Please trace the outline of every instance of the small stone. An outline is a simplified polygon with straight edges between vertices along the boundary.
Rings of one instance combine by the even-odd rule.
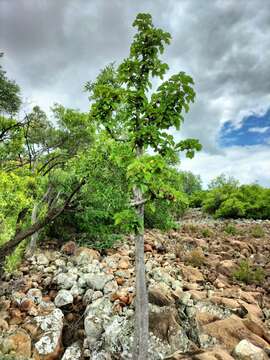
[[[153,249],[151,245],[149,244],[144,244],[144,252],[153,252]]]
[[[37,353],[36,358],[39,359],[58,359],[60,355],[62,350],[61,345],[61,337],[63,325],[63,312],[59,309],[54,309],[52,313],[46,316],[39,316],[35,317],[35,322],[39,325],[40,329],[44,331],[44,332],[40,338],[35,344],[35,352]]]
[[[111,281],[107,283],[105,284],[107,285],[105,285],[103,290],[104,294],[113,293],[111,292],[117,291],[118,287],[118,285],[116,281],[114,280],[112,281]]]
[[[75,253],[75,260],[78,265],[86,265],[90,263],[92,263],[93,260],[99,260],[100,256],[98,252],[95,250],[88,248],[81,247],[77,249]]]
[[[123,257],[119,262],[118,266],[120,269],[124,269],[124,270],[129,268],[130,267],[129,258],[127,257]]]
[[[79,275],[68,273],[61,273],[57,275],[54,280],[61,289],[69,289],[73,287],[76,283],[78,276]]]
[[[60,290],[55,298],[54,302],[56,307],[61,307],[66,305],[74,303],[73,302],[73,297],[70,291],[64,290]]]
[[[34,288],[30,289],[27,293],[27,297],[34,301],[35,304],[40,304],[42,300],[42,293],[40,289],[36,288]]]
[[[83,297],[83,304],[86,305],[90,304],[92,300],[94,292],[94,290],[92,289],[88,289],[85,293]]]
[[[84,323],[85,333],[87,337],[88,342],[91,348],[92,345],[93,346],[100,337],[103,331],[103,326],[102,321],[103,320],[98,317],[93,315],[89,315],[85,317]]]
[[[38,256],[37,254],[36,261],[37,265],[48,265],[49,263],[49,261],[47,257],[43,254],[39,254]]]
[[[108,282],[114,278],[113,275],[97,274],[89,274],[87,277],[86,281],[88,286],[93,289],[96,290],[103,290],[107,282]]]
[[[92,296],[92,301],[94,301],[103,297],[103,293],[100,291],[95,291]]]
[[[237,359],[242,360],[263,360],[267,359],[267,357],[264,351],[260,348],[254,345],[250,342],[247,340],[241,340],[235,348],[234,353],[237,357]]]
[[[71,241],[68,242],[62,246],[61,250],[64,254],[69,255],[74,255],[77,247],[75,242]]]
[[[81,350],[80,346],[78,342],[77,342],[66,348],[66,349],[64,354],[62,358],[62,360],[77,360],[81,359]]]

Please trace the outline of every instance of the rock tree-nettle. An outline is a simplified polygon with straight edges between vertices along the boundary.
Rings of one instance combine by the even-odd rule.
[[[192,158],[195,150],[200,150],[201,146],[196,139],[188,139],[176,143],[172,135],[166,131],[172,127],[179,129],[183,120],[183,111],[188,112],[190,103],[194,101],[193,79],[183,72],[177,73],[161,84],[155,92],[150,92],[152,79],[156,77],[162,79],[168,69],[168,65],[160,60],[159,55],[163,53],[164,45],[170,43],[171,37],[169,33],[153,26],[151,14],[138,14],[132,26],[138,28],[131,45],[129,57],[124,60],[116,70],[112,64],[105,68],[94,83],[87,83],[86,88],[90,93],[91,107],[90,116],[101,128],[106,130],[115,140],[128,143],[134,155],[127,168],[127,175],[132,195],[131,207],[136,211],[125,211],[116,218],[117,223],[130,218],[135,235],[136,281],[136,300],[135,329],[133,359],[147,360],[148,344],[148,299],[145,275],[144,254],[144,205],[152,196],[174,200],[177,195],[172,188],[162,181],[162,175],[167,169],[168,159],[174,158],[178,151],[186,151],[186,156]],[[147,149],[152,149],[155,155],[147,155]]]

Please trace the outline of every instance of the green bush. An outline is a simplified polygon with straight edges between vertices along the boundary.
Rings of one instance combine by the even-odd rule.
[[[212,215],[216,218],[241,218],[264,219],[270,219],[270,189],[262,187],[256,184],[246,185],[239,185],[237,181],[231,178],[227,178],[223,176],[218,178],[209,185],[209,190],[206,194],[204,199],[202,202],[202,207],[204,211]]]
[[[237,280],[244,283],[249,284],[255,283],[256,284],[260,284],[264,281],[265,277],[265,273],[263,269],[258,267],[259,268],[255,268],[246,260],[242,260],[239,265],[237,269],[233,272],[233,277]]]
[[[147,204],[145,207],[145,217],[144,221],[145,223],[145,227],[148,229],[156,228],[164,231],[169,230],[173,228],[178,228],[171,204],[168,204],[166,201],[162,200],[157,200],[155,201],[154,202],[155,206],[155,210],[152,209],[151,204]]]
[[[198,208],[202,207],[203,203],[206,198],[207,195],[207,191],[199,190],[200,191],[196,191],[189,196],[189,206],[193,208]]]

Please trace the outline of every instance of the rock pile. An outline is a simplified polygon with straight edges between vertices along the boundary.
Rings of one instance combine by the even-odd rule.
[[[260,360],[267,359],[270,352],[270,299],[268,289],[270,278],[270,245],[269,240],[270,228],[268,223],[263,225],[265,230],[265,237],[260,239],[250,237],[247,229],[242,235],[230,236],[222,233],[221,225],[213,225],[207,234],[201,229],[184,226],[179,230],[163,234],[157,231],[149,231],[146,235],[145,257],[149,292],[150,314],[150,339],[149,360],[165,359],[176,360],[180,359],[217,360],[237,359],[242,360]],[[131,240],[127,240],[125,244],[107,251],[103,256],[97,251],[87,248],[78,248],[71,242],[64,245],[60,251],[45,251],[37,253],[25,261],[15,274],[6,276],[2,281],[0,303],[0,359],[11,359],[13,355],[17,359],[48,360],[59,359],[70,360],[83,359],[102,360],[131,358],[133,331],[135,286],[134,277],[134,247]],[[242,257],[247,258],[255,264],[260,264],[266,273],[263,284],[251,284],[237,283],[231,275]]]

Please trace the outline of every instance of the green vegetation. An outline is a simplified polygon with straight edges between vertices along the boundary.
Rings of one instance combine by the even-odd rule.
[[[252,227],[251,231],[251,235],[256,238],[260,238],[264,237],[265,233],[263,228],[259,225],[256,225]]]
[[[237,280],[244,283],[249,284],[255,283],[256,284],[260,284],[264,281],[265,277],[265,274],[263,269],[259,267],[255,267],[251,265],[249,261],[245,260],[242,260],[239,265],[237,271],[236,269],[233,273],[233,277]]]
[[[270,189],[261,187],[262,186],[256,184],[244,185],[240,185],[236,179],[222,175],[215,179],[210,183],[207,191],[198,191],[193,193],[190,198],[190,205],[193,207],[201,207],[207,213],[212,215],[216,218],[240,218],[263,219],[270,219]]]
[[[201,232],[202,236],[208,238],[212,236],[213,234],[213,232],[208,228],[203,228]]]
[[[238,231],[234,224],[227,224],[224,229],[224,233],[225,232],[230,235],[234,235],[233,236],[237,235]]]

